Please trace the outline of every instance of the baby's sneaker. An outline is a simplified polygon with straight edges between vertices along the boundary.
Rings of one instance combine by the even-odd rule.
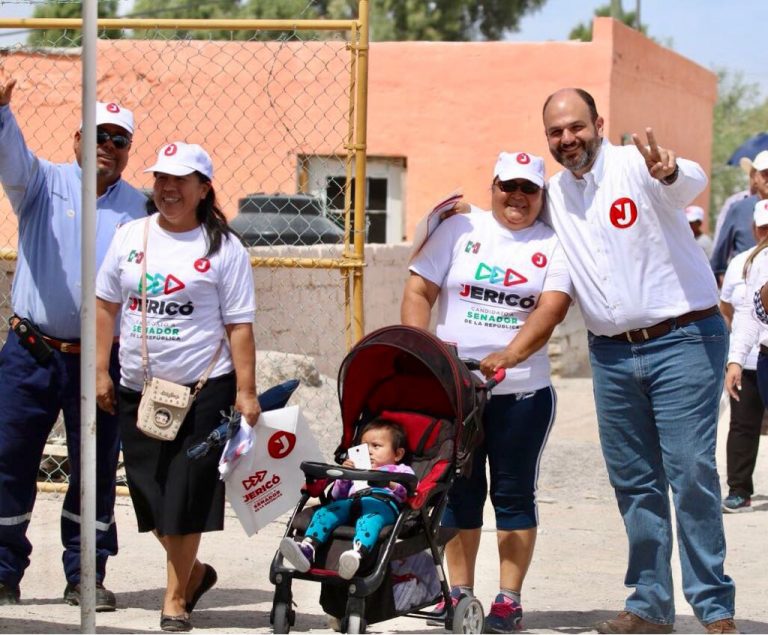
[[[360,565],[363,553],[363,547],[359,541],[355,541],[353,544],[353,548],[342,553],[339,558],[339,566],[338,570],[339,576],[343,579],[348,580],[352,578],[358,570]]]
[[[511,633],[522,629],[523,610],[521,605],[503,593],[499,593],[491,605],[489,614],[486,618],[485,626],[488,633]]]
[[[308,540],[298,542],[289,537],[285,537],[281,541],[279,548],[280,552],[287,561],[298,571],[303,573],[309,570],[314,562],[315,552],[314,548]]]

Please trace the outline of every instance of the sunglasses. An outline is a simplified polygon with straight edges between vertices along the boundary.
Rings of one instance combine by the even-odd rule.
[[[131,143],[131,137],[121,134],[111,134],[104,130],[97,130],[96,140],[98,145],[102,145],[108,141],[111,140],[115,147],[116,148],[121,150],[127,148]]]
[[[536,184],[526,180],[520,182],[516,180],[507,180],[505,181],[497,181],[497,184],[500,190],[505,193],[513,193],[520,189],[524,194],[531,195],[537,194],[542,188]]]

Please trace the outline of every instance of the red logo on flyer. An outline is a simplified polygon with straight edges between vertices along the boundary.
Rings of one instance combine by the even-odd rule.
[[[118,105],[114,103],[110,103],[106,105],[106,110],[113,113],[117,113],[121,111]]]
[[[247,490],[251,489],[256,486],[263,481],[266,475],[266,470],[261,470],[256,472],[252,475],[242,481],[243,488]]]
[[[289,455],[295,447],[296,441],[296,436],[292,433],[284,431],[276,431],[270,438],[267,443],[269,455],[275,459],[281,459]]]
[[[516,159],[518,163],[522,164],[526,164],[530,163],[530,156],[525,153],[518,153],[517,157]]]
[[[622,197],[613,202],[610,209],[610,221],[616,228],[623,229],[629,228],[636,222],[638,215],[637,207],[634,201],[627,197]]]
[[[173,143],[167,145],[164,151],[164,155],[169,156],[170,156],[174,155],[177,151],[177,146]]]
[[[547,257],[543,253],[537,252],[532,257],[532,262],[536,267],[543,268],[547,263]]]
[[[199,258],[194,263],[194,267],[198,272],[203,273],[207,272],[210,268],[210,260],[203,258]]]

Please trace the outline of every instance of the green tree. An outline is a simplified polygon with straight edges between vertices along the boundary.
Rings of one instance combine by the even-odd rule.
[[[546,0],[371,0],[371,39],[375,41],[398,40],[427,40],[458,41],[484,39],[493,40],[500,39],[505,33],[517,30],[522,16],[541,7]],[[149,16],[167,18],[236,18],[257,19],[264,18],[287,19],[348,19],[357,15],[358,0],[224,0],[216,2],[201,0],[136,0],[132,17]],[[198,32],[194,33],[175,33],[175,37],[251,39],[257,35],[249,32],[230,33]]]
[[[28,38],[28,45],[35,46],[75,47],[81,45],[82,37],[80,29],[57,29],[37,30],[31,32]],[[55,2],[47,2],[35,8],[33,18],[80,18],[82,14],[82,6],[80,2]],[[118,5],[118,0],[100,0],[98,4],[98,17],[103,18],[112,18],[117,17]],[[122,33],[120,29],[100,31],[99,36],[108,39],[118,39],[122,37]]]
[[[728,159],[738,146],[756,133],[766,130],[768,118],[768,99],[758,97],[760,93],[758,85],[745,83],[741,74],[734,74],[721,69],[718,73],[718,96],[713,115],[713,141],[711,175],[710,208],[712,217],[718,211],[727,197],[736,191],[747,186],[747,178],[740,168],[727,165]]]
[[[570,40],[592,41],[592,22],[588,23],[580,23],[572,29],[568,36]],[[618,19],[629,27],[636,28],[637,18],[637,14],[633,11],[625,12],[619,3],[619,14]],[[594,17],[607,17],[611,16],[611,4],[603,5],[594,10]],[[645,25],[640,25],[639,29],[643,34],[647,34]]]

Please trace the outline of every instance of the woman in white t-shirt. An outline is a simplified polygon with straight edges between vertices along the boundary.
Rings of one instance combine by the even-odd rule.
[[[221,413],[234,405],[250,425],[255,425],[260,412],[255,385],[255,348],[252,325],[255,314],[254,291],[249,256],[218,206],[212,185],[213,167],[209,156],[199,145],[176,142],[162,146],[155,164],[146,171],[154,173],[153,195],[148,207],[153,214],[118,228],[97,277],[97,403],[103,410],[118,412],[128,484],[140,531],[153,531],[167,554],[167,584],[159,625],[163,631],[190,631],[190,614],[200,597],[217,582],[214,568],[196,559],[202,533],[223,529],[224,489],[218,477],[216,453],[191,462],[185,450],[203,441],[220,423]],[[149,376],[192,387],[208,373],[208,377],[172,442],[148,437],[135,426],[146,367],[142,357],[143,323],[145,319]],[[119,400],[108,372],[108,359],[118,313],[120,317],[120,373]],[[146,291],[146,316],[142,315],[142,286]]]
[[[481,372],[489,378],[499,368],[507,368],[506,379],[495,389],[483,415],[485,440],[475,452],[471,476],[456,480],[441,524],[459,529],[459,534],[445,547],[454,605],[462,595],[473,594],[475,563],[481,535],[483,505],[488,494],[485,465],[487,456],[490,473],[490,496],[495,509],[500,566],[500,588],[486,620],[486,632],[513,632],[522,620],[521,589],[533,554],[538,522],[535,493],[540,458],[555,415],[555,395],[551,385],[549,361],[544,347],[556,325],[565,318],[573,293],[566,260],[552,229],[538,220],[545,199],[543,159],[523,152],[501,153],[496,164],[492,184],[492,213],[480,211],[448,217],[435,231],[411,263],[400,315],[404,324],[427,329],[433,304],[438,303],[436,335],[457,346],[460,357],[480,360]],[[435,614],[445,611],[439,604]]]
[[[725,385],[730,397],[731,417],[726,448],[728,495],[723,501],[722,508],[725,513],[752,512],[751,497],[754,493],[753,474],[757,459],[765,401],[768,395],[765,391],[768,384],[768,366],[763,352],[768,341],[768,328],[755,318],[755,294],[768,277],[768,252],[764,250],[768,244],[768,200],[760,200],[755,205],[753,215],[753,232],[758,242],[757,246],[735,256],[726,270],[721,291],[721,311],[731,327],[731,332]],[[760,366],[763,367],[763,381],[760,387]]]

